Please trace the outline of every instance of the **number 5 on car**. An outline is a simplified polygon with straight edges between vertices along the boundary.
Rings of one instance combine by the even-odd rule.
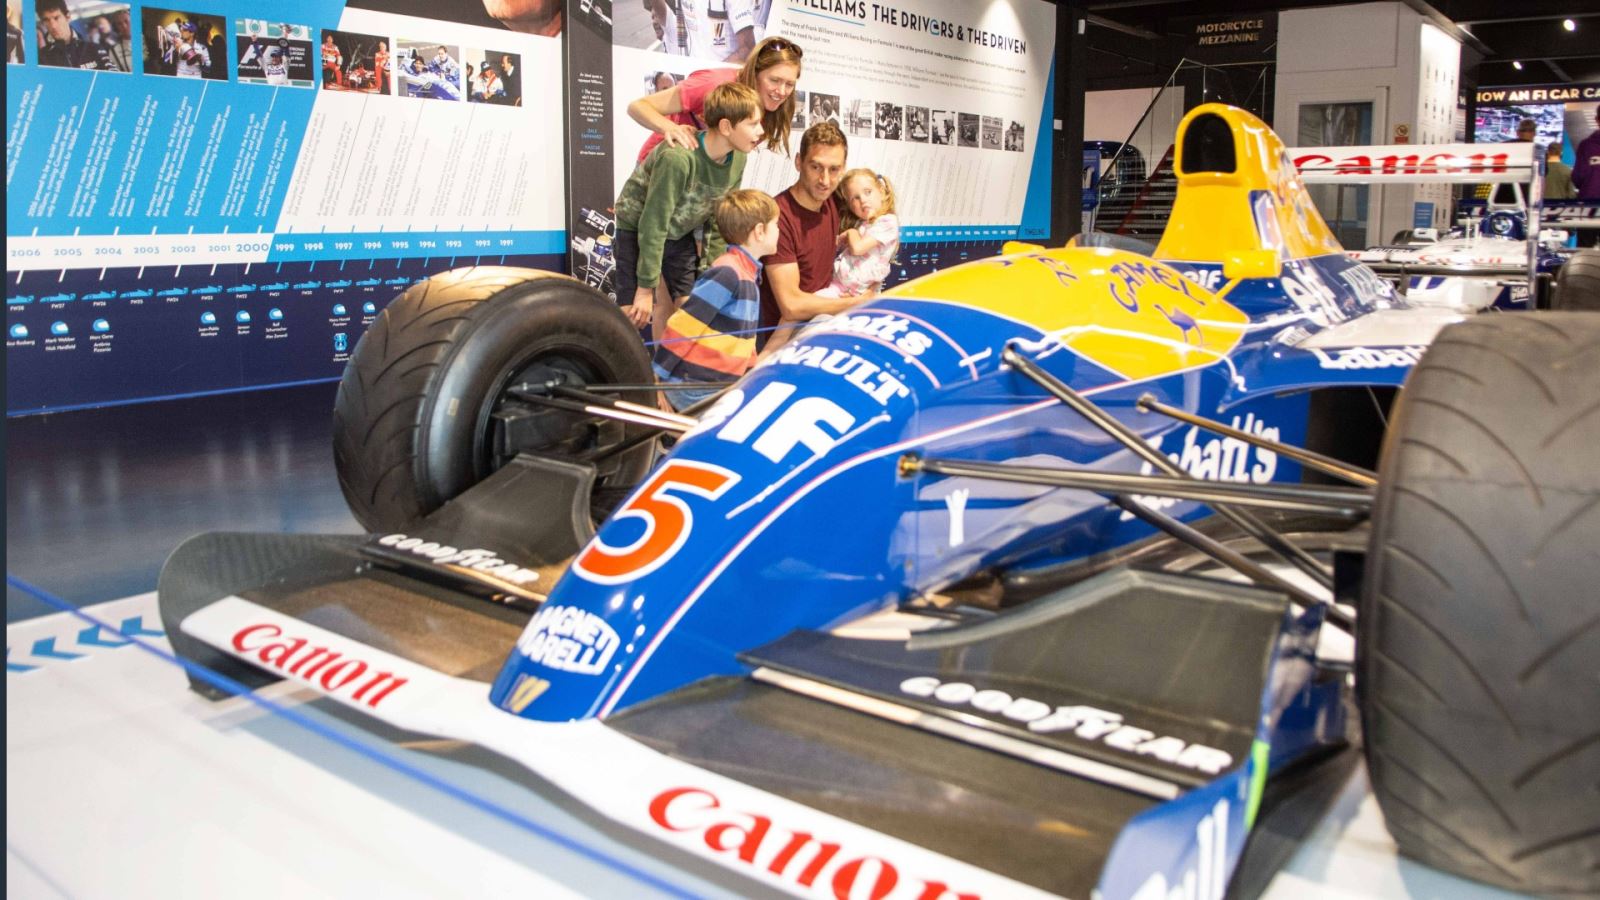
[[[721,467],[705,463],[680,460],[664,465],[631,500],[613,514],[613,524],[596,537],[577,557],[572,570],[587,581],[603,584],[621,584],[642,577],[668,562],[686,541],[693,526],[693,511],[678,494],[690,494],[710,500],[716,500],[739,480],[739,475]],[[605,535],[616,530],[614,522],[632,518],[644,519],[644,534],[626,546],[618,547],[606,543]]]

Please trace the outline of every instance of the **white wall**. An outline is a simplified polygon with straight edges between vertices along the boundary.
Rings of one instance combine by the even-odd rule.
[[[1150,115],[1134,142],[1146,159],[1147,166],[1153,167],[1174,140],[1177,126],[1183,115],[1183,88],[1175,86],[1162,94],[1161,88],[1147,88],[1088,92],[1085,96],[1085,116],[1084,137],[1085,141],[1127,141],[1146,110],[1161,95]]]
[[[1397,126],[1405,126],[1411,144],[1450,142],[1459,67],[1459,44],[1402,3],[1386,2],[1285,11],[1280,14],[1274,120],[1287,144],[1296,145],[1299,106],[1306,103],[1373,102],[1372,144],[1395,144]],[[1394,185],[1373,190],[1373,210],[1367,243],[1377,243],[1412,225],[1413,201],[1435,201],[1435,223],[1442,226],[1448,223],[1448,190],[1433,186]]]

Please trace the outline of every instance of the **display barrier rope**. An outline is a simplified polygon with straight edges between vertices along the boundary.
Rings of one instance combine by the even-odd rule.
[[[6,580],[8,585],[54,608],[72,615],[134,644],[147,653],[181,668],[194,677],[229,694],[242,698],[272,714],[280,716],[309,731],[425,785],[532,833],[541,838],[621,873],[667,895],[692,900],[698,895],[606,853],[578,842],[510,808],[473,793],[433,774],[392,753],[331,728],[292,708],[261,696],[233,679],[206,667],[168,652],[87,613],[83,609],[7,573]]]

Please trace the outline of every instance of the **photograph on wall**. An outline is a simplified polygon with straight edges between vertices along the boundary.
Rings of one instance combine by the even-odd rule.
[[[313,52],[312,30],[309,26],[256,19],[241,19],[235,23],[235,49],[238,60],[236,74],[240,83],[249,83],[308,88],[316,86],[312,60]]]
[[[904,117],[904,112],[901,105],[879,101],[876,106],[874,137],[885,140],[901,140]]]
[[[956,112],[947,110],[934,110],[931,114],[931,143],[938,145],[949,145],[954,143],[956,126]]]
[[[468,101],[505,106],[521,106],[522,93],[520,60],[517,54],[501,51],[470,48],[463,51],[463,72]]]
[[[684,80],[685,75],[667,71],[656,71],[649,74],[644,81],[645,93],[648,94],[668,90]]]
[[[500,29],[527,34],[551,37],[559,37],[564,27],[563,0],[456,0],[449,2],[434,0],[348,0],[344,5],[349,8],[438,20],[464,25]],[[585,7],[611,6],[606,0],[592,0]]]
[[[957,145],[963,147],[975,148],[979,146],[979,115],[970,113],[958,113],[958,120]]]
[[[911,106],[906,108],[906,139],[910,141],[925,143],[929,142],[929,127],[930,119],[928,107]]]
[[[20,0],[7,0],[6,12],[7,34],[7,64],[22,64],[26,62],[26,54],[24,44],[22,26],[22,17]]]
[[[796,90],[794,94],[795,103],[794,108],[794,114],[791,121],[791,128],[796,131],[803,132],[808,122],[807,113],[808,109],[807,92]]]
[[[858,137],[872,137],[875,123],[875,104],[872,100],[854,99],[849,102],[846,116],[845,127],[849,136]]]
[[[400,39],[396,43],[394,68],[396,89],[398,95],[415,98],[458,101],[463,99],[461,52],[459,47],[412,39]]]
[[[36,43],[39,65],[44,66],[127,73],[132,71],[132,32],[130,6],[124,3],[112,3],[99,0],[36,0]]]
[[[1001,136],[1003,121],[1000,117],[982,116],[982,148],[997,150],[1001,149]]]
[[[829,121],[836,125],[840,124],[839,110],[840,106],[839,95],[815,92],[809,95],[809,119],[812,124]]]
[[[223,17],[186,11],[144,7],[141,13],[141,29],[143,41],[143,71],[147,74],[192,79],[228,80],[228,56],[226,48],[226,23]]]
[[[323,30],[319,52],[321,63],[321,82],[324,90],[376,93],[388,93],[390,58],[389,39],[381,36],[341,31]]]
[[[1005,151],[1020,152],[1024,151],[1025,135],[1025,127],[1020,123],[1013,120],[1008,125],[1005,134]]]
[[[766,22],[773,4],[768,0],[646,0],[642,3],[627,0],[614,10],[613,43],[617,45],[703,60],[742,63],[750,51],[766,34]]]

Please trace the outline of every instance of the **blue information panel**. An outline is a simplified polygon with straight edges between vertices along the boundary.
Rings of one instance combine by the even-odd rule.
[[[549,112],[561,101],[560,21],[540,35],[514,30],[485,15],[482,8],[434,11],[406,0],[337,2],[216,0],[162,7],[93,0],[34,4],[8,0],[7,137],[7,412],[12,414],[336,377],[356,340],[388,301],[414,281],[454,266],[486,264],[565,268],[562,126]]]

